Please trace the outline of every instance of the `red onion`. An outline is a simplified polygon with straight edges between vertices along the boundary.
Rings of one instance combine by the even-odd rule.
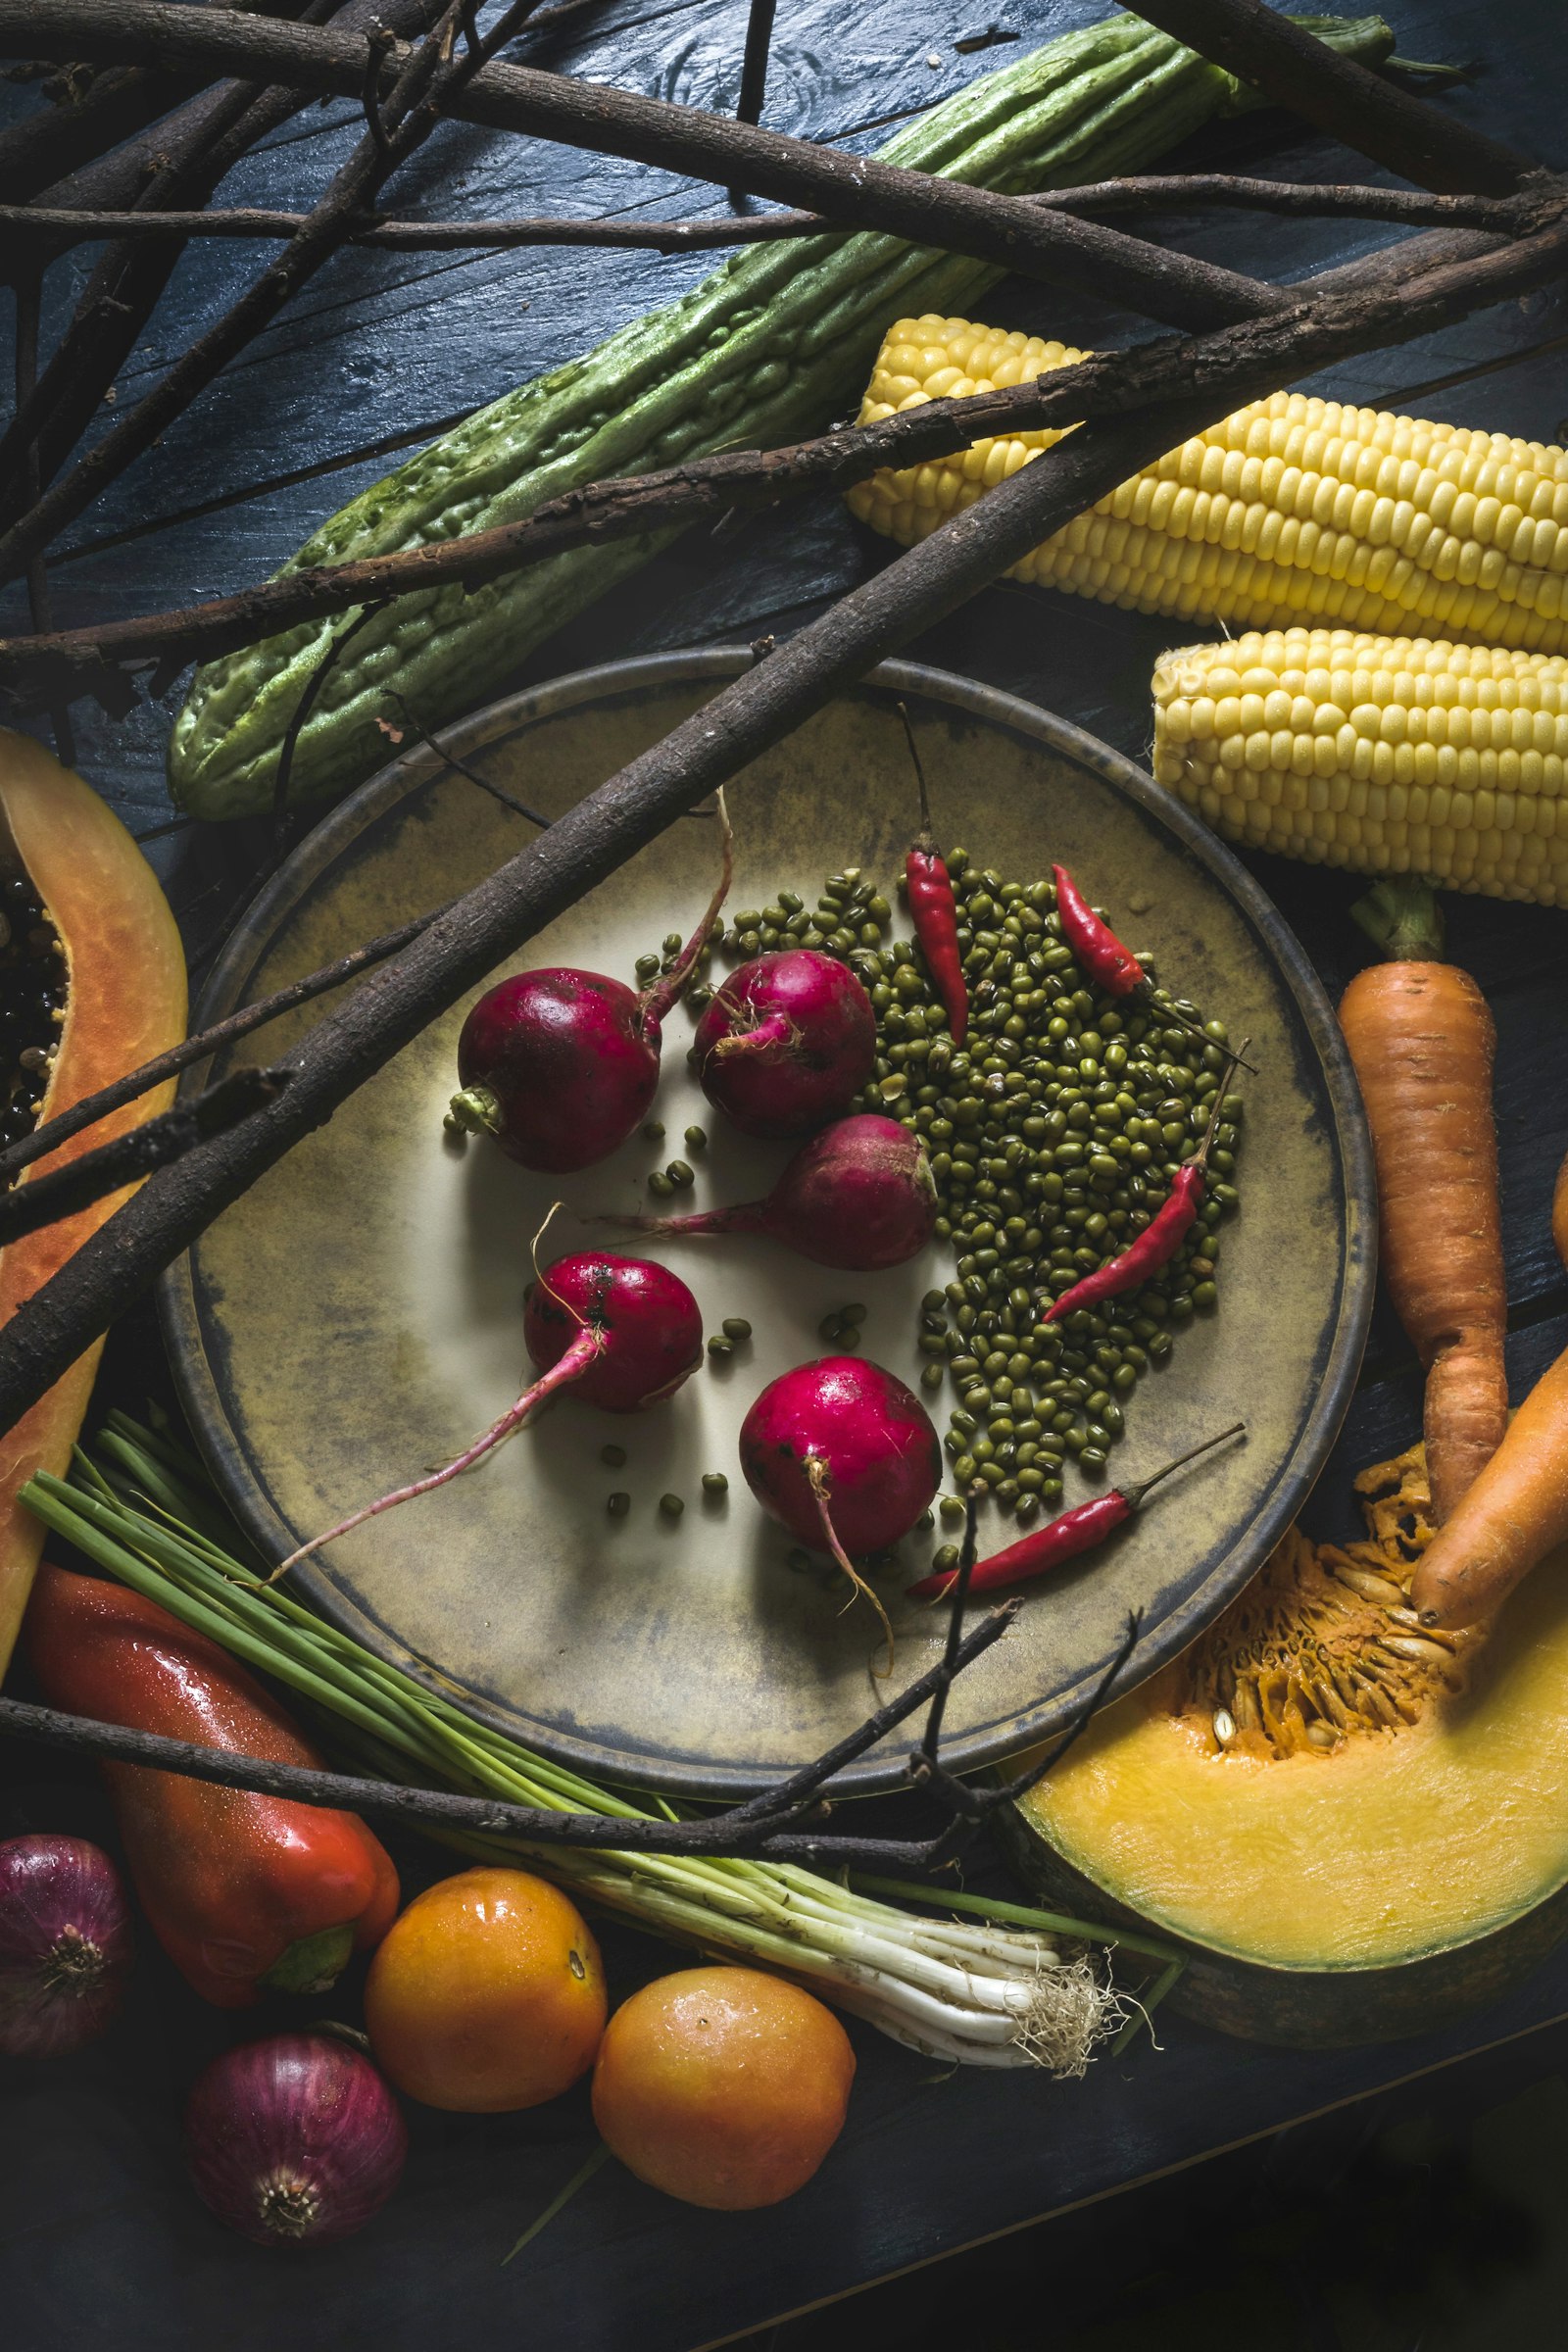
[[[129,1909],[120,1876],[108,1855],[96,1845],[76,1838],[38,1834],[0,1843],[0,2055],[49,2057],[78,2048],[96,2036],[117,2011],[132,1952]]]
[[[185,2114],[187,2153],[197,2191],[217,2217],[255,2242],[269,2245],[320,2244],[345,2237],[363,2227],[392,2194],[403,2172],[408,2132],[396,2100],[376,2068],[357,2051],[322,2034],[284,2034],[232,2049],[209,2064],[191,2091]]]

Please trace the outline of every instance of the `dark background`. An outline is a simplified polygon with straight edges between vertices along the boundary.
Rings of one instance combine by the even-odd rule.
[[[415,2117],[415,2155],[400,2198],[356,2241],[292,2259],[253,2250],[211,2224],[183,2181],[177,2122],[182,2091],[213,2050],[283,2018],[205,2011],[145,1938],[127,2015],[98,2048],[56,2066],[0,2069],[0,2310],[16,2352],[203,2346],[427,2352],[480,2336],[597,2352],[676,2352],[739,2337],[761,2348],[919,2345],[1203,2348],[1259,2334],[1282,2352],[1465,2352],[1553,2333],[1568,2254],[1562,2188],[1568,2133],[1568,1960],[1456,2032],[1358,2053],[1265,2053],[1174,2020],[1078,2084],[936,2069],[857,2028],[861,2072],[847,2135],[808,2191],[770,2214],[715,2217],[669,2204],[609,2166],[510,2269],[500,2259],[593,2146],[583,2095],[517,2118]],[[705,274],[712,258],[538,251],[463,257],[346,254],[75,528],[50,574],[62,624],[176,605],[264,576],[331,510],[452,418],[574,354]],[[1499,1026],[1498,1096],[1515,1393],[1568,1342],[1568,1297],[1546,1221],[1552,1176],[1568,1141],[1568,1024],[1559,913],[1448,898],[1449,949],[1485,985]],[[682,544],[539,652],[517,683],[624,655],[787,631],[887,557],[827,498]],[[782,0],[765,122],[857,147],[1008,57],[953,46],[992,23],[1034,43],[1102,15],[1099,0],[842,4]],[[1173,627],[1052,594],[998,587],[908,651],[1051,707],[1141,760],[1149,744],[1149,668]],[[1567,320],[1560,289],[1332,371],[1310,389],[1544,440],[1568,438]],[[257,881],[268,848],[258,827],[169,827],[162,752],[176,695],[119,723],[77,707],[75,762],[148,841],[200,968]],[[1568,158],[1561,76],[1562,0],[1404,0],[1386,9],[1406,55],[1476,65],[1443,104],[1560,167]],[[724,200],[637,167],[448,125],[396,184],[400,212],[695,213]],[[699,106],[734,107],[744,0],[609,0],[564,28],[520,40],[519,57]],[[1348,1472],[1416,1434],[1419,1389],[1398,1328],[1381,1306],[1358,1396],[1310,1516],[1320,1531],[1347,1524]],[[1300,275],[1387,240],[1377,226],[1216,216],[1151,222],[1151,232],[1247,270]],[[255,256],[215,242],[192,248],[117,390],[133,398],[231,297]],[[230,177],[223,202],[307,205],[340,158],[356,115],[336,101],[298,119]],[[1260,858],[1253,864],[1335,992],[1363,959],[1350,879]],[[1307,178],[1375,177],[1359,160],[1271,114],[1218,127],[1171,160]],[[0,1757],[0,1836],[38,1826],[110,1834],[92,1778],[16,1751]],[[1103,347],[1137,326],[1013,282],[985,299],[988,319]],[[150,1311],[114,1335],[102,1393],[138,1409],[166,1388]],[[671,1964],[668,1952],[616,1928],[604,1940],[617,1991]],[[51,318],[64,318],[94,258],[88,247],[51,271]],[[412,1886],[440,1870],[413,1844],[399,1853]],[[35,89],[9,90],[8,111],[38,106]],[[883,2278],[873,2292],[773,2324]],[[351,1981],[324,2006],[357,2015]]]

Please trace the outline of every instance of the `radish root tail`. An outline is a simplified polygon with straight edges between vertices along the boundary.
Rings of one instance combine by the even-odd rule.
[[[514,1401],[502,1416],[452,1460],[419,1479],[378,1498],[296,1548],[264,1581],[274,1584],[307,1557],[384,1512],[447,1485],[481,1460],[532,1419],[558,1389],[582,1375],[604,1345],[604,1334],[586,1323],[558,1362]]]
[[[880,1597],[848,1557],[834,1530],[828,1506],[831,1495],[829,1473],[819,1457],[812,1455],[807,1458],[807,1472],[826,1545],[854,1588],[844,1607],[851,1607],[858,1593],[868,1600],[881,1620],[886,1643],[887,1663],[871,1670],[877,1679],[885,1679],[893,1672],[896,1650],[894,1632],[885,1607]]]

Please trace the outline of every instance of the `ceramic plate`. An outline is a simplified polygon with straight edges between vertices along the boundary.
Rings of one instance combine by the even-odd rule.
[[[955,676],[890,663],[746,771],[729,792],[739,849],[732,908],[858,863],[892,892],[913,820],[911,779],[894,699],[915,705],[943,836],[1021,879],[1064,860],[1173,983],[1253,1040],[1240,1210],[1225,1226],[1219,1310],[1181,1331],[1169,1362],[1138,1384],[1109,1475],[1138,1476],[1237,1416],[1249,1438],[1168,1488],[1106,1551],[1030,1592],[1016,1628],[962,1678],[947,1713],[951,1760],[976,1768],[1048,1734],[1095,1683],[1136,1606],[1144,1615],[1132,1680],[1184,1646],[1251,1576],[1300,1502],[1333,1442],[1356,1373],[1372,1297],[1372,1184],[1358,1098],[1330,1006],[1295,939],[1243,866],[1129,761],[1047,712]],[[819,1752],[878,1703],[876,1624],[829,1567],[787,1565],[792,1541],[755,1506],[737,1470],[737,1428],[765,1381],[823,1350],[818,1321],[852,1297],[866,1304],[865,1352],[913,1383],[918,1295],[951,1277],[948,1250],[876,1278],[823,1272],[759,1241],[655,1244],[697,1293],[708,1329],[744,1314],[756,1335],[722,1369],[704,1368],[666,1407],[620,1420],[564,1400],[473,1474],[345,1538],[301,1576],[330,1617],[541,1751],[611,1779],[701,1797],[744,1792]],[[442,1131],[468,999],[436,1022],[220,1219],[164,1284],[167,1329],[194,1426],[223,1493],[270,1556],[457,1450],[517,1392],[530,1238],[561,1192],[548,1257],[605,1237],[582,1218],[634,1208],[692,1120],[707,1128],[694,1203],[751,1199],[766,1190],[788,1151],[736,1137],[703,1101],[685,1064],[691,1015],[670,1016],[657,1114],[667,1130],[568,1180],[531,1177],[484,1140],[458,1148]],[[527,838],[526,819],[416,748],[335,808],[294,855],[233,937],[199,1007],[204,1023],[468,887]],[[452,733],[451,746],[504,792],[558,814],[716,692],[747,657],[723,652],[622,662],[501,703]],[[712,824],[682,819],[512,961],[583,965],[630,978],[635,957],[696,921],[714,875]],[[942,1614],[897,1603],[897,1687],[932,1662]],[[849,1776],[865,1792],[898,1783],[909,1740],[897,1734]],[[244,1059],[274,1058],[315,1015],[308,1009],[245,1041]],[[904,1545],[906,1570],[919,1573],[942,1529]],[[707,1470],[728,1474],[725,1501],[703,1500]],[[624,1519],[605,1510],[615,1488],[634,1497]],[[673,1524],[658,1508],[666,1492],[686,1502]],[[1069,1464],[1067,1502],[1093,1491]],[[624,1470],[601,1462],[610,1443],[627,1448]]]

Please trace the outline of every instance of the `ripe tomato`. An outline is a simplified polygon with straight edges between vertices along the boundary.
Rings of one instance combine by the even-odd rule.
[[[593,2086],[594,2118],[610,2149],[642,2180],[697,2206],[738,2210],[769,2205],[793,2194],[813,2175],[842,2130],[857,2060],[838,2018],[810,1994],[780,1978],[739,1967],[708,1966],[663,1977],[634,1993],[612,2016],[600,2046]]]
[[[409,1903],[375,1952],[366,1989],[366,2022],[375,2058],[398,2088],[433,2107],[462,2112],[498,2112],[533,2106],[565,2091],[592,2064],[603,2034],[608,2006],[601,1958],[593,1936],[575,1907],[560,1889],[522,1871],[479,1867],[440,1882]]]

